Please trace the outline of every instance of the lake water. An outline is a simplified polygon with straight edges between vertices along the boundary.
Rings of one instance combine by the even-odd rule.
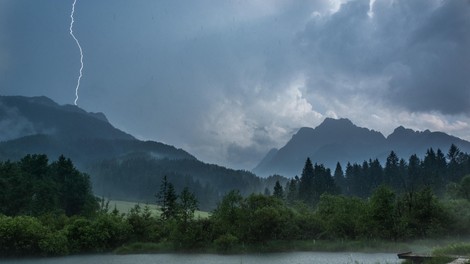
[[[193,254],[150,254],[128,255],[94,255],[72,256],[53,258],[29,259],[16,259],[0,260],[0,263],[31,264],[74,264],[91,263],[114,264],[125,264],[129,263],[136,264],[217,264],[297,264],[349,264],[356,264],[397,263],[401,263],[396,254],[380,253],[368,254],[370,253],[349,253],[345,252],[341,253],[303,252],[294,252],[292,253],[280,253],[260,254],[238,255]]]

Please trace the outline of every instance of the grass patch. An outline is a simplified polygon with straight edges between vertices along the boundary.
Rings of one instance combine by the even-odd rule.
[[[131,209],[135,207],[138,203],[141,206],[142,210],[144,206],[148,205],[152,214],[152,215],[157,217],[161,215],[161,210],[159,209],[160,207],[155,204],[142,203],[126,201],[116,200],[109,200],[109,210],[113,210],[115,208],[121,213],[125,213],[125,214],[129,213]],[[195,211],[195,218],[208,218],[210,214],[210,213],[203,211]]]
[[[466,256],[470,256],[470,243],[456,243],[443,247],[441,247],[434,249],[432,253],[437,256],[447,255]]]

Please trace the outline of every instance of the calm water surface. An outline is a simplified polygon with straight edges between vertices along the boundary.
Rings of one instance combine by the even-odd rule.
[[[332,253],[310,252],[295,252],[293,253],[252,254],[248,255],[232,255],[228,256],[209,254],[150,254],[128,255],[97,255],[73,256],[54,258],[30,259],[20,259],[0,260],[0,263],[33,264],[63,264],[101,263],[104,264],[125,264],[129,263],[142,264],[216,264],[220,263],[225,264],[282,264],[286,263],[291,264],[324,264],[349,263],[353,264],[360,263],[366,264],[387,263],[401,263],[396,254],[374,253],[376,254],[360,253]]]

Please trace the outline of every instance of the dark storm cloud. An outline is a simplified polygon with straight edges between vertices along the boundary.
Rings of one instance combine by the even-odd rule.
[[[360,94],[382,100],[393,106],[401,106],[411,111],[438,111],[444,114],[470,114],[470,76],[468,72],[470,68],[470,1],[401,1],[397,1],[375,1],[371,9],[368,1],[351,1],[343,5],[337,13],[327,17],[319,16],[313,18],[299,36],[300,46],[312,63],[313,72],[310,85],[314,89],[323,89],[334,97],[341,93]],[[349,91],[346,86],[337,85],[343,81],[351,83]],[[367,79],[376,81],[367,85]]]
[[[469,126],[469,29],[469,1],[409,0],[378,0],[373,2],[362,0],[345,0],[303,1],[275,0],[181,1],[77,0],[74,30],[83,47],[85,65],[78,104],[88,111],[104,112],[113,124],[140,138],[157,140],[184,148],[202,160],[240,168],[252,168],[271,147],[281,147],[299,127],[318,125],[325,116],[349,118],[361,125],[388,132],[396,126],[403,125],[421,129],[446,129],[470,137],[465,131]],[[73,103],[79,60],[78,50],[68,31],[72,1],[0,0],[0,85],[2,94],[46,95],[62,104]]]

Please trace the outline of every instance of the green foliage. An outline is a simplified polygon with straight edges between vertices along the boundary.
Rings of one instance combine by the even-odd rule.
[[[447,246],[434,249],[432,253],[437,256],[447,255],[466,256],[470,256],[470,243],[455,243],[457,244],[452,244]]]
[[[287,182],[284,190],[279,177],[271,179],[275,187],[273,196],[253,194],[244,197],[239,191],[230,191],[223,197],[212,214],[205,218],[195,218],[194,214],[198,204],[195,194],[184,187],[178,196],[172,183],[164,176],[158,198],[162,209],[162,215],[152,213],[149,206],[136,205],[125,214],[120,214],[118,210],[109,211],[103,200],[101,210],[97,201],[91,194],[88,176],[77,171],[70,160],[63,157],[49,165],[47,157],[39,155],[27,156],[18,163],[8,162],[0,163],[0,186],[5,192],[0,193],[0,212],[13,216],[0,216],[0,256],[35,255],[65,255],[71,253],[104,252],[119,248],[123,252],[152,252],[161,251],[213,249],[223,253],[245,250],[245,245],[261,251],[297,247],[303,250],[336,250],[367,246],[377,239],[391,241],[470,233],[470,202],[461,191],[467,184],[467,177],[462,178],[454,185],[454,195],[451,200],[441,201],[433,192],[441,190],[435,184],[445,182],[447,173],[443,167],[445,163],[442,152],[429,150],[424,162],[413,156],[408,163],[391,155],[386,174],[377,160],[347,166],[345,179],[339,166],[333,178],[329,169],[307,160],[302,179],[297,177]],[[335,181],[342,181],[347,194],[360,197],[337,195],[338,188]],[[462,153],[454,164],[459,171],[464,171],[460,164],[466,160]],[[389,182],[388,186],[381,186],[372,191],[380,182]],[[430,187],[422,188],[422,182],[427,182]],[[340,242],[329,244],[333,239]],[[316,240],[324,240],[316,245]]]
[[[160,235],[161,229],[158,223],[156,218],[152,214],[149,205],[144,206],[143,211],[138,203],[130,211],[127,216],[127,221],[130,227],[130,241],[149,242],[158,242],[160,239]]]
[[[314,180],[314,171],[312,163],[310,159],[311,158],[307,158],[301,176],[299,184],[299,198],[307,204],[312,205],[316,202],[315,197],[314,188],[313,190]]]
[[[48,232],[44,237],[39,243],[39,247],[42,255],[51,256],[59,256],[68,255],[69,253],[68,243],[67,236],[65,230],[59,230],[61,231],[56,231]]]
[[[178,219],[184,224],[188,224],[194,217],[194,213],[198,208],[197,206],[198,202],[194,194],[190,192],[188,188],[186,186],[181,193],[179,197],[179,203],[178,210],[179,215]]]
[[[102,252],[116,248],[129,240],[129,233],[131,228],[122,216],[110,213],[112,214],[100,214],[97,218],[93,220],[82,218],[71,219],[73,220],[67,227],[67,238],[69,242],[69,247],[70,251],[75,253],[84,252]]]
[[[279,182],[280,181],[276,181],[273,191],[273,196],[281,200],[285,199],[284,198],[284,192],[283,188]]]
[[[368,224],[370,218],[368,214],[367,205],[363,200],[356,198],[349,198],[344,196],[322,195],[322,196],[318,205],[317,212],[319,219],[324,222],[325,230],[329,237],[330,238],[355,239],[362,237],[368,237],[370,225]]]
[[[468,201],[470,201],[470,175],[466,175],[461,179],[459,189],[459,194],[460,196]]]
[[[299,199],[298,188],[300,180],[297,176],[287,182],[287,186],[285,191],[286,195],[286,200],[289,205],[294,205]]]
[[[371,220],[373,221],[375,229],[373,232],[375,232],[375,236],[385,239],[391,239],[395,240],[399,238],[402,229],[401,222],[397,214],[396,201],[395,193],[392,190],[385,186],[381,186],[376,189],[372,196],[370,200],[370,212]]]
[[[46,237],[46,229],[36,218],[28,216],[9,217],[5,216],[0,216],[0,256],[19,256],[37,255],[41,253],[40,245],[41,241]]]
[[[214,243],[218,252],[222,252],[225,253],[230,251],[238,242],[238,238],[235,236],[231,234],[223,234],[216,239],[215,238]]]
[[[336,185],[330,170],[321,165],[316,164],[313,166],[310,158],[307,158],[300,180],[299,187],[299,198],[304,202],[309,205],[314,206],[319,200],[321,195],[325,193],[331,194],[335,194],[339,193],[339,189]]]
[[[214,232],[217,234],[223,234],[227,233],[236,234],[241,234],[242,230],[239,224],[244,219],[243,214],[242,207],[244,203],[244,199],[238,191],[232,191],[225,195],[222,199],[218,206],[214,211],[211,218],[214,222]]]
[[[69,248],[70,252],[74,253],[85,252],[91,252],[95,251],[95,247],[97,246],[97,242],[91,220],[86,219],[82,218],[77,218],[72,220],[72,221],[67,227],[67,239],[69,243]],[[102,249],[101,245],[98,250],[98,251]]]
[[[453,234],[460,237],[466,235],[470,234],[470,201],[463,199],[454,199],[445,201],[444,206],[445,210],[447,211],[451,218],[447,224],[447,229]]]
[[[30,215],[37,216],[48,213],[57,213],[64,212],[68,216],[80,214],[90,216],[95,213],[98,208],[98,204],[92,193],[91,187],[88,175],[79,172],[73,165],[70,159],[60,156],[58,161],[48,164],[48,159],[46,155],[27,155],[18,162],[10,162],[0,163],[0,185],[4,186],[0,199],[0,213],[11,216],[18,215]]]
[[[176,194],[172,183],[168,182],[167,178],[165,175],[160,186],[160,192],[156,195],[157,199],[157,203],[160,205],[162,213],[162,218],[166,220],[176,218],[176,217],[178,213],[178,206],[177,201],[178,197]]]
[[[408,236],[418,238],[424,238],[430,236],[442,235],[447,228],[450,221],[450,217],[430,188],[426,188],[414,193],[410,192],[403,195],[397,202],[398,212],[405,224],[408,231]]]

